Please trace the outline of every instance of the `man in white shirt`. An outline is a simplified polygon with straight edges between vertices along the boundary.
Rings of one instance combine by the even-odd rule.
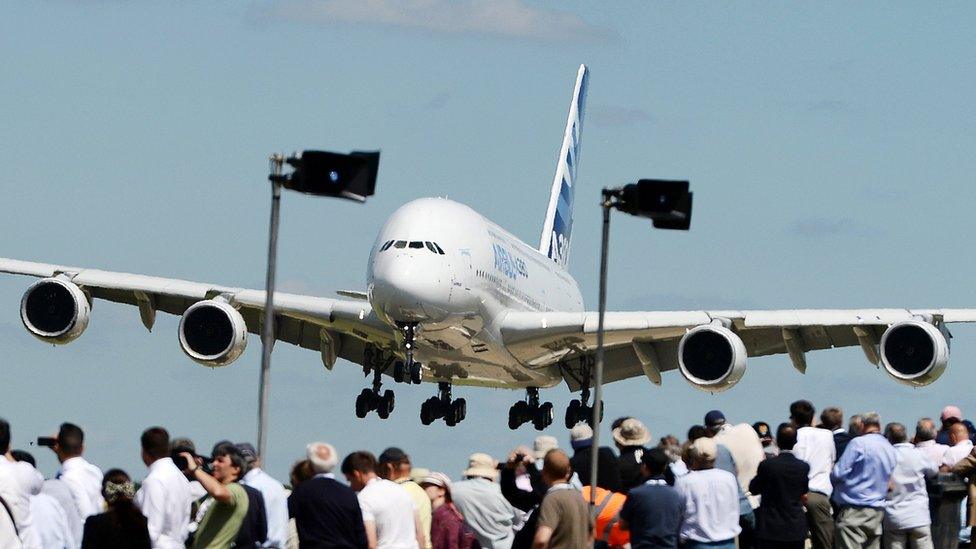
[[[106,507],[101,493],[103,473],[98,467],[86,461],[82,456],[84,449],[84,434],[81,428],[76,425],[66,422],[60,426],[53,449],[61,465],[56,477],[65,482],[71,492],[80,516],[83,521],[90,515],[102,513]]]
[[[951,445],[944,454],[941,464],[941,470],[948,472],[958,462],[968,455],[972,451],[974,446],[969,437],[969,433],[967,427],[962,422],[951,425],[949,429],[949,437]]]
[[[76,505],[69,489],[65,483],[58,479],[46,479],[42,485],[41,494],[49,496],[57,501],[65,513],[68,528],[75,542],[74,547],[79,547],[83,536],[83,527],[84,523],[79,514]]]
[[[31,511],[30,496],[39,492],[43,477],[28,463],[19,463],[12,457],[10,449],[11,431],[8,421],[0,419],[0,473],[7,481],[3,483],[3,490],[0,494],[10,509],[17,528],[18,534],[24,548],[31,549],[40,548],[40,541],[36,534],[34,526],[34,519]]]
[[[813,404],[806,400],[800,400],[790,404],[790,414],[791,420],[797,428],[797,442],[793,450],[794,456],[810,465],[808,481],[809,490],[806,503],[808,527],[811,533],[811,541],[813,549],[830,549],[833,545],[834,523],[830,501],[832,490],[830,474],[836,459],[836,446],[833,434],[830,430],[816,428],[812,426],[816,412]]]
[[[417,549],[424,546],[425,539],[417,507],[409,493],[402,487],[390,481],[378,477],[376,473],[376,459],[370,452],[358,451],[347,456],[342,463],[341,469],[352,489],[357,491],[368,542],[369,549]]]
[[[942,461],[949,446],[942,444],[938,444],[935,439],[937,435],[937,428],[931,418],[922,418],[917,422],[915,435],[914,439],[915,447],[931,461],[937,466],[941,465]]]
[[[932,549],[933,545],[931,534],[931,518],[929,512],[929,503],[925,478],[937,474],[936,465],[908,441],[905,427],[898,423],[889,423],[885,429],[885,436],[894,447],[897,454],[896,466],[889,481],[889,490],[885,503],[885,513],[883,525],[883,544],[885,548],[898,549],[909,547],[921,549]]]
[[[713,468],[718,450],[717,445],[712,438],[702,437],[695,440],[688,449],[689,473],[676,479],[675,488],[685,501],[685,507],[679,534],[682,545],[705,545],[714,548],[735,548],[735,537],[740,533],[739,516],[739,488],[735,476],[725,470]]]
[[[135,496],[134,502],[146,518],[153,549],[182,549],[187,534],[190,516],[191,498],[188,480],[175,464],[170,456],[170,445],[168,432],[163,427],[150,427],[141,434],[142,460],[150,469]]]
[[[81,531],[77,524],[69,521],[69,515],[58,500],[50,494],[42,492],[42,488],[46,482],[36,468],[36,460],[30,453],[19,450],[11,450],[7,456],[13,458],[19,466],[29,469],[31,474],[24,473],[24,477],[30,479],[31,485],[29,501],[32,523],[31,529],[36,537],[37,546],[46,549],[55,549],[74,548],[80,546],[81,540]],[[67,498],[71,504],[70,493]]]
[[[236,445],[248,466],[248,470],[241,480],[241,484],[247,485],[260,491],[264,499],[267,525],[267,540],[264,547],[284,549],[287,541],[288,521],[287,495],[283,485],[260,468],[261,461],[254,446],[249,443],[241,443]]]

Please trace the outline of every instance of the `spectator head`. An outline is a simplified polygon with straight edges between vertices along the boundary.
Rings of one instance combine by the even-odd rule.
[[[823,410],[820,416],[821,426],[826,429],[833,431],[842,428],[843,420],[843,413],[841,409],[836,407],[828,407]]]
[[[171,452],[169,434],[164,428],[156,426],[146,429],[142,434],[140,439],[142,451],[142,460],[148,466],[158,460],[169,456]]]
[[[629,416],[623,416],[617,418],[612,422],[611,426],[611,430],[617,429],[622,423],[628,419],[633,419]]]
[[[646,477],[657,477],[663,475],[671,460],[666,452],[662,448],[658,447],[644,452],[641,458],[641,468],[642,474]]]
[[[670,461],[674,462],[681,459],[681,445],[679,440],[673,435],[666,435],[660,439],[658,446],[660,448],[666,453]]]
[[[712,438],[706,437],[702,437],[691,443],[688,449],[688,455],[691,462],[689,467],[694,470],[701,470],[713,468],[718,453],[717,444]]]
[[[236,443],[235,446],[244,459],[248,470],[256,468],[260,466],[260,460],[256,449],[250,442]]]
[[[214,444],[211,452],[211,456],[214,456],[226,446],[235,447],[234,443],[228,440],[221,440]]]
[[[617,427],[612,430],[612,435],[616,446],[620,449],[629,447],[642,446],[648,443],[651,439],[651,434],[641,421],[634,418],[626,418]]]
[[[864,432],[863,416],[859,414],[854,414],[849,418],[848,429],[848,433],[853,437],[861,436]]]
[[[483,478],[494,482],[498,476],[497,462],[489,455],[484,453],[476,453],[469,456],[468,466],[461,474],[466,478]]]
[[[726,419],[723,413],[719,410],[711,410],[704,416],[704,424],[706,431],[706,435],[710,437],[715,435],[726,423]]]
[[[965,424],[961,422],[953,423],[949,428],[949,439],[952,445],[954,446],[963,442],[969,440],[969,432]]]
[[[316,473],[314,471],[310,460],[304,459],[296,462],[291,469],[289,477],[292,490],[294,490],[302,483],[314,477]]]
[[[549,450],[545,456],[541,475],[544,482],[550,486],[568,481],[572,474],[572,470],[569,458],[566,453],[559,449]]]
[[[73,457],[81,456],[84,449],[84,434],[82,429],[78,425],[66,422],[60,425],[58,433],[56,437],[55,451],[60,462],[62,462]]]
[[[330,444],[323,442],[314,442],[307,445],[307,458],[310,463],[311,469],[316,474],[327,474],[332,472],[338,464],[338,455],[336,449]]]
[[[533,451],[532,453],[535,460],[542,462],[547,452],[553,449],[558,449],[558,441],[555,437],[547,435],[540,435],[535,438],[533,446]]]
[[[790,412],[790,418],[798,428],[812,426],[815,415],[815,408],[811,402],[807,400],[799,400],[792,403],[789,408]]]
[[[881,431],[881,419],[879,413],[871,411],[873,412],[868,412],[862,415],[862,421],[863,425],[862,432],[863,434],[876,433]]]
[[[778,427],[776,437],[777,446],[782,450],[791,451],[797,442],[797,430],[795,426],[789,423],[781,423]]]
[[[423,488],[431,502],[432,508],[436,509],[445,503],[452,501],[451,494],[451,481],[447,476],[439,472],[431,472],[417,483]]]
[[[917,422],[914,442],[918,443],[933,440],[937,437],[937,429],[932,418],[922,418]]]
[[[369,451],[357,451],[348,455],[343,461],[341,466],[341,470],[349,483],[351,488],[357,492],[361,491],[367,484],[376,477],[376,458]]]
[[[183,437],[171,439],[170,448],[171,453],[175,453],[186,452],[195,455],[196,451],[195,444],[191,439]]]
[[[693,442],[699,438],[707,436],[706,429],[703,425],[694,425],[689,428],[687,435],[687,442]]]
[[[753,424],[752,426],[764,448],[769,446],[772,444],[773,440],[769,425],[765,422],[760,421]]]
[[[215,447],[212,465],[214,477],[223,484],[228,484],[240,480],[247,471],[247,465],[244,458],[233,444],[223,444]]]
[[[409,478],[411,470],[411,462],[408,455],[402,449],[395,447],[390,447],[385,450],[379,455],[377,471],[380,477],[390,480],[395,480],[405,477]]]
[[[905,425],[895,422],[886,424],[884,434],[885,438],[892,444],[907,443],[907,431]]]
[[[10,449],[11,433],[10,424],[4,419],[0,418],[0,454],[4,454]]]
[[[135,487],[128,474],[124,471],[120,469],[111,469],[104,474],[102,482],[102,494],[109,508],[131,507],[136,492]]]
[[[588,448],[592,445],[593,433],[592,428],[587,423],[581,422],[576,425],[571,429],[570,434],[571,447],[575,450],[579,450],[584,448]]]
[[[31,466],[36,468],[36,461],[32,454],[22,450],[12,450],[11,454],[15,461],[29,463]]]
[[[941,418],[943,429],[946,429],[953,424],[962,421],[963,415],[960,408],[954,405],[949,405],[944,407],[941,414]]]

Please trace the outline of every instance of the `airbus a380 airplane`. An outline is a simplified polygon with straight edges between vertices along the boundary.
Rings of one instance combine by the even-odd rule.
[[[342,292],[343,300],[275,292],[276,339],[320,352],[325,368],[333,369],[338,356],[361,365],[374,382],[356,398],[356,415],[363,418],[372,411],[386,419],[394,409],[394,392],[381,389],[383,373],[402,383],[437,382],[439,393],[423,403],[420,414],[424,425],[442,417],[449,426],[465,419],[465,400],[451,398],[452,384],[523,389],[527,395],[509,410],[509,426],[514,429],[529,421],[540,431],[552,423],[553,404],[540,402],[539,390],[564,382],[582,397],[572,401],[564,416],[567,428],[591,415],[589,391],[596,337],[597,313],[585,311],[577,283],[567,271],[588,72],[582,65],[577,77],[539,247],[531,247],[465,205],[441,198],[418,199],[399,208],[381,229],[369,258],[366,293]],[[691,385],[710,393],[734,386],[744,374],[747,357],[786,353],[797,370],[804,372],[806,351],[860,345],[869,361],[882,365],[895,380],[915,387],[931,383],[941,375],[949,358],[948,322],[976,322],[976,309],[878,309],[864,310],[692,311],[610,312],[606,318],[606,382],[642,376],[659,385],[662,373],[676,368]],[[178,342],[190,359],[207,366],[224,366],[236,360],[245,349],[249,333],[260,333],[265,292],[224,286],[0,258],[0,272],[42,277],[27,289],[21,303],[21,318],[28,331],[43,341],[62,345],[78,338],[87,327],[94,298],[136,305],[146,329],[152,328],[157,310],[181,316]]]

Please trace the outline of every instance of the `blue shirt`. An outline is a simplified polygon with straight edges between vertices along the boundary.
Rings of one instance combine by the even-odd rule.
[[[627,521],[630,533],[631,547],[635,549],[658,548],[677,548],[679,532],[685,503],[683,498],[676,489],[666,484],[662,477],[655,477],[638,487],[631,489],[620,512],[621,519]]]
[[[888,483],[897,462],[897,453],[893,446],[881,435],[875,432],[852,439],[832,470],[831,479],[834,486],[833,500],[841,506],[884,508],[888,487]]]

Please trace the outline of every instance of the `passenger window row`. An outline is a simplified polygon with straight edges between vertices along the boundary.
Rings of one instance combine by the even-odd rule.
[[[382,252],[391,248],[391,247],[399,249],[409,248],[412,249],[421,249],[425,248],[434,253],[440,255],[445,255],[444,250],[436,243],[428,241],[415,241],[393,240],[389,240],[382,245],[379,251]]]

